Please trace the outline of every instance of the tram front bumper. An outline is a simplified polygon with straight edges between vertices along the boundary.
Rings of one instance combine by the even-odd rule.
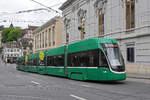
[[[110,73],[110,75],[108,75],[108,80],[117,81],[126,80],[126,73],[118,73],[120,74],[116,73]]]

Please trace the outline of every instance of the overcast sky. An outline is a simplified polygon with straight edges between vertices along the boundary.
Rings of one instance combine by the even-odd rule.
[[[59,15],[54,12],[53,11],[49,12],[45,10],[38,11],[34,12],[23,13],[19,14],[13,14],[16,12],[20,11],[36,9],[41,8],[45,8],[40,5],[36,3],[31,0],[0,0],[0,25],[5,25],[5,27],[7,27],[12,23],[15,25],[13,26],[18,26],[24,28],[28,26],[28,25],[32,25],[39,26],[43,24],[48,20],[49,20],[53,17],[57,15]],[[45,5],[50,7],[53,6],[52,8],[58,10],[58,8],[67,0],[34,0],[37,1]]]

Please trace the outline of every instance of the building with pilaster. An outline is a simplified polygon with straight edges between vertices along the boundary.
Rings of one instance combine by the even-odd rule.
[[[63,12],[62,11],[63,17],[63,31],[62,40],[63,44],[81,40],[84,39],[95,37],[108,38],[113,38],[117,40],[121,49],[123,56],[125,60],[127,72],[129,73],[133,73],[150,74],[150,5],[150,0],[67,0],[60,8]]]
[[[33,33],[34,42],[33,44],[34,52],[35,52],[48,49],[53,48],[59,46],[63,45],[62,44],[62,18],[59,16],[57,16],[51,19],[46,23],[40,27],[36,29]]]

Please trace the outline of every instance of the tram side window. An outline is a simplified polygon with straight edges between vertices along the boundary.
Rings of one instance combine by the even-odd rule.
[[[105,56],[103,52],[101,50],[99,53],[100,57],[99,55],[99,67],[108,67],[108,64]]]
[[[22,65],[22,63],[20,59],[18,63],[20,65]]]
[[[64,66],[64,55],[59,55],[55,56],[48,56],[47,59],[47,66]]]
[[[82,65],[84,64],[83,59],[84,59],[82,55],[79,55],[79,53],[75,53],[77,54],[72,54],[71,57],[71,66],[76,67],[84,66]],[[82,59],[82,63],[81,61]],[[81,53],[80,52],[80,54],[81,54]]]
[[[35,66],[36,64],[36,59],[31,59],[29,63],[31,63],[28,65]]]
[[[20,60],[17,60],[17,65],[20,65]]]
[[[33,64],[33,59],[30,59],[29,61],[29,65],[32,66]]]
[[[88,56],[88,60],[86,61],[87,65],[87,67],[94,67],[99,65],[99,50],[92,50],[88,52],[87,51]]]
[[[62,55],[58,56],[57,55],[57,60],[58,66],[64,66],[64,56]]]
[[[57,56],[53,56],[53,66],[57,66],[58,62],[57,64]]]
[[[52,66],[53,64],[53,57],[52,56],[48,56],[47,59],[47,66]]]
[[[45,62],[44,64],[45,59],[43,60],[38,59],[39,63],[37,64],[40,66],[45,66]]]
[[[25,65],[25,60],[22,60],[22,65]]]
[[[30,65],[31,60],[29,59],[26,64],[26,65]]]
[[[26,65],[30,65],[30,61],[32,60],[29,59]]]
[[[24,65],[23,62],[23,60],[20,60],[20,65]]]
[[[23,65],[23,60],[20,60],[20,65]]]
[[[33,59],[33,65],[36,66],[37,64],[37,59]]]
[[[71,54],[68,54],[67,57],[67,66],[71,67],[72,65],[71,58]]]
[[[21,65],[21,60],[18,60],[18,65]]]
[[[77,67],[94,67],[99,65],[99,50],[89,50],[87,51],[80,52],[69,54],[68,57],[68,66]]]

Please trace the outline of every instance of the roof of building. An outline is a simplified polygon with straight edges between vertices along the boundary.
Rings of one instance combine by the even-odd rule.
[[[14,27],[12,23],[11,23],[9,27],[9,28],[13,28]]]
[[[28,25],[28,28],[24,29],[22,29],[22,36],[23,36],[28,33],[29,30],[32,30],[33,31],[37,29],[39,27],[37,26],[32,26]]]
[[[20,46],[19,42],[13,41],[9,42],[8,42],[4,44],[4,48],[20,48]]]
[[[54,17],[44,24],[40,27],[34,30],[33,33],[34,34],[39,32],[50,25],[54,24],[57,20],[61,18],[60,16],[56,16]]]
[[[32,26],[28,25],[28,29],[30,30],[34,30],[39,27],[37,26]]]
[[[76,0],[68,0],[64,3],[63,4],[63,5],[58,9],[63,10],[69,5]]]

